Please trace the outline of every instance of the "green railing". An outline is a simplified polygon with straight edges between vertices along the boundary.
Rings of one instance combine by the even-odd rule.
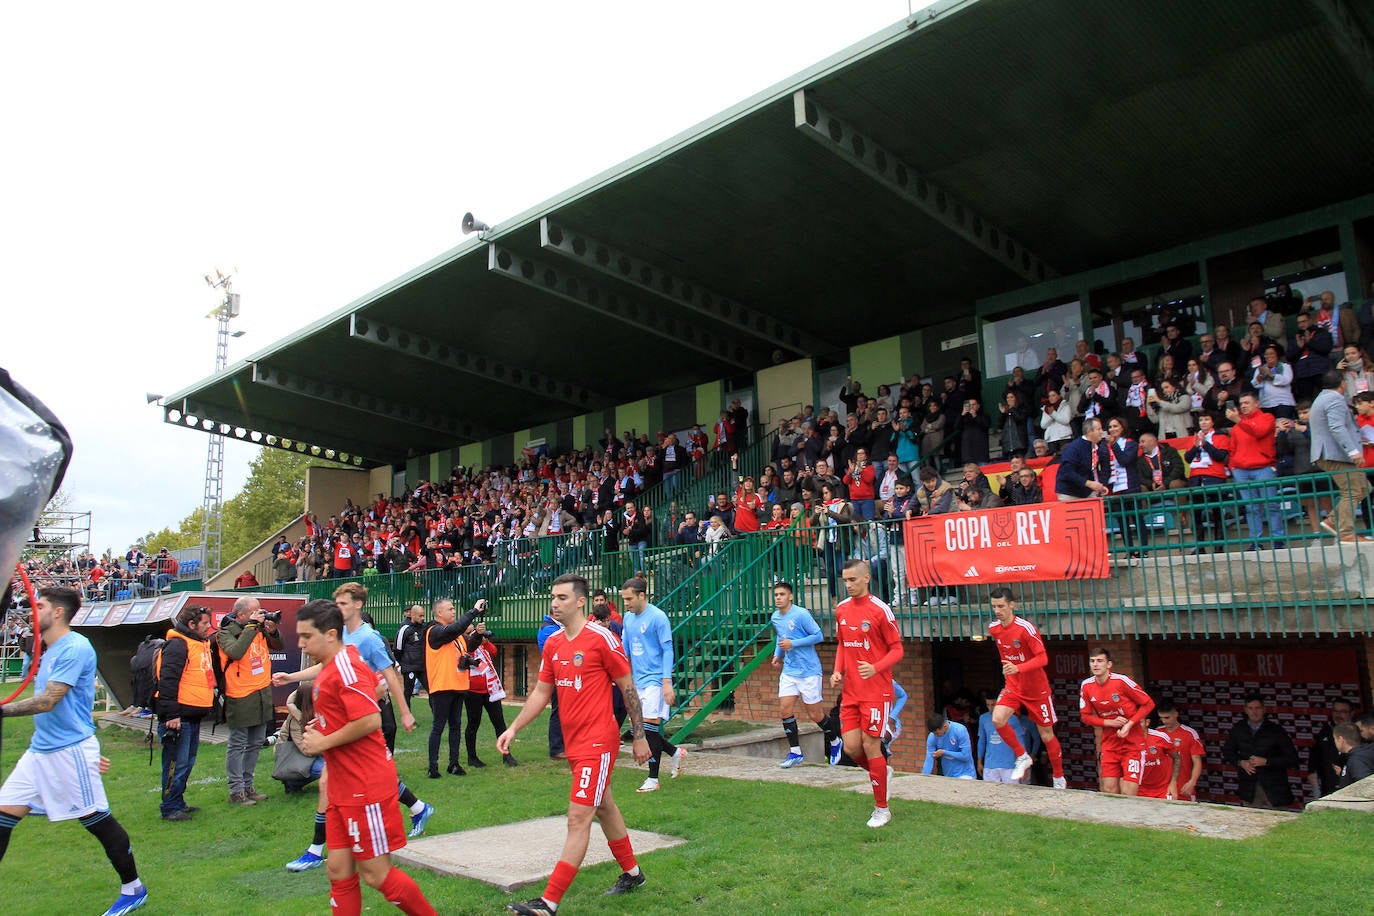
[[[340,584],[350,581],[360,582],[369,589],[367,609],[383,633],[392,634],[399,628],[403,611],[416,603],[427,609],[439,598],[450,598],[461,608],[471,608],[479,598],[486,598],[491,605],[486,620],[499,639],[533,639],[549,607],[549,588],[554,578],[565,573],[577,573],[594,582],[605,581],[601,573],[603,559],[602,532],[593,530],[503,542],[493,549],[493,563],[455,568],[336,578],[262,586],[241,590],[245,592],[304,594],[312,599],[329,597]]]
[[[741,676],[766,659],[774,582],[792,582],[796,603],[810,609],[828,633],[835,603],[846,595],[838,574],[846,560],[857,556],[870,562],[872,592],[892,605],[904,635],[917,639],[950,640],[982,637],[988,620],[991,583],[915,589],[907,587],[897,522],[862,522],[844,526],[757,533],[726,540],[712,552],[706,544],[603,553],[598,531],[511,542],[486,566],[360,578],[370,589],[369,609],[384,631],[393,633],[406,606],[448,596],[466,608],[483,596],[491,601],[490,625],[500,639],[532,639],[547,611],[549,583],[559,574],[572,571],[613,592],[637,568],[649,575],[650,597],[672,620],[678,657],[679,712],[693,725],[729,695]],[[1334,499],[1330,475],[1318,474],[1253,484],[1231,482],[1106,500],[1111,576],[1101,579],[1013,584],[1022,609],[1049,636],[1064,638],[1190,638],[1374,634],[1374,545],[1343,542],[1313,530],[1317,499]],[[1282,534],[1266,531],[1252,544],[1246,525],[1246,509],[1265,511],[1272,504],[1285,520]],[[328,597],[342,579],[248,589]],[[1302,526],[1297,517],[1305,508],[1310,520]]]

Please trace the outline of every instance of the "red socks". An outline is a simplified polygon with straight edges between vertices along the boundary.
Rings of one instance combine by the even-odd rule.
[[[1052,768],[1052,773],[1055,778],[1063,778],[1063,764],[1061,747],[1057,736],[1053,736],[1048,739],[1044,739],[1045,748],[1049,756]]]
[[[560,859],[552,873],[542,896],[551,903],[556,904],[560,902],[562,897],[577,875],[578,867]],[[628,835],[625,840],[628,842]]]
[[[867,766],[869,773],[876,807],[881,808],[887,807],[888,801],[888,777],[887,773],[888,765],[886,759],[880,755],[867,761]]]
[[[437,916],[437,912],[428,901],[418,886],[411,877],[398,868],[393,867],[379,889],[384,898],[409,916]]]
[[[362,903],[359,878],[356,873],[341,881],[331,881],[330,905],[332,912],[338,916],[360,916]]]
[[[630,872],[638,865],[632,847],[630,838],[628,834],[618,840],[608,841],[608,847],[623,872]]]
[[[1010,749],[1019,757],[1026,753],[1025,749],[1010,724],[1005,724],[996,728],[998,734]]]

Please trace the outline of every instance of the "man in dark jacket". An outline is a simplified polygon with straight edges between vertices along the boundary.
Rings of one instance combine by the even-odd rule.
[[[1105,482],[1110,474],[1110,458],[1102,441],[1104,433],[1101,420],[1095,416],[1083,420],[1083,435],[1064,447],[1060,454],[1059,467],[1055,477],[1055,485],[1057,496],[1060,501],[1105,496],[1109,491]]]
[[[1360,742],[1361,734],[1358,727],[1349,722],[1338,726],[1333,731],[1334,742],[1338,750],[1345,755],[1345,761],[1336,788],[1344,788],[1374,774],[1374,744]]]
[[[274,724],[275,712],[271,681],[272,669],[270,652],[282,649],[283,644],[275,621],[267,619],[257,598],[245,596],[236,600],[232,614],[224,618],[215,639],[223,680],[225,720],[229,730],[226,764],[230,803],[248,806],[268,799],[267,795],[257,792],[254,787],[254,774],[260,750],[265,741],[269,724]]]
[[[1267,717],[1263,699],[1257,692],[1246,695],[1244,706],[1245,715],[1235,723],[1223,747],[1222,756],[1226,762],[1238,767],[1238,793],[1242,803],[1249,807],[1287,808],[1293,804],[1294,798],[1288,780],[1288,771],[1299,766],[1299,757],[1290,735],[1278,723]]]
[[[421,690],[427,690],[424,647],[424,638],[429,625],[426,621],[424,608],[417,604],[407,609],[405,621],[398,631],[394,647],[395,652],[405,684],[405,691],[408,700],[414,697]]]
[[[167,631],[157,668],[158,688],[156,703],[159,737],[162,743],[162,792],[160,810],[163,819],[169,821],[186,821],[198,808],[185,804],[185,790],[198,753],[201,720],[213,710],[214,676],[208,642],[211,620],[209,608],[188,604],[178,614],[172,628]]]

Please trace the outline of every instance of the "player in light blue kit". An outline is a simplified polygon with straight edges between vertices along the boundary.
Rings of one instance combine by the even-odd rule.
[[[634,682],[641,703],[645,731],[651,754],[648,764],[648,777],[636,792],[647,793],[659,790],[660,763],[666,753],[670,761],[670,775],[674,780],[680,775],[687,751],[670,743],[661,733],[661,724],[670,717],[675,695],[672,683],[674,656],[671,625],[665,613],[647,600],[647,582],[636,576],[626,581],[621,590],[623,617],[622,643],[631,664]]]
[[[42,654],[32,697],[0,707],[0,717],[34,715],[32,742],[0,789],[0,860],[4,855],[14,828],[28,814],[46,815],[51,822],[75,819],[102,844],[121,881],[121,893],[103,916],[122,916],[144,906],[148,894],[138,875],[128,834],[110,812],[100,775],[102,760],[92,717],[97,659],[88,638],[69,629],[69,622],[80,607],[80,593],[70,588],[52,587],[39,590],[36,605],[42,639],[48,648]],[[55,906],[54,911],[76,904],[70,897],[65,905]]]
[[[926,755],[922,771],[925,776],[934,773],[935,760],[940,760],[942,776],[971,780],[976,778],[971,742],[966,728],[962,723],[951,722],[941,713],[933,713],[928,718],[927,723],[929,730]]]
[[[810,718],[824,731],[828,753],[836,752],[840,743],[839,736],[828,729],[822,702],[823,672],[816,647],[825,637],[809,611],[793,603],[794,590],[788,582],[778,582],[773,589],[775,609],[770,621],[777,634],[776,648],[771,662],[774,668],[781,667],[778,693],[783,729],[791,750],[779,767],[791,768],[804,762],[795,712],[796,699],[800,696]]]

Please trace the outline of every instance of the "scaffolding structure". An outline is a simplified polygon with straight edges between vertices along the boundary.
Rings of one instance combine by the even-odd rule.
[[[207,448],[206,471],[203,499],[201,542],[203,546],[202,576],[208,580],[221,569],[224,450],[224,436],[217,431],[211,434]],[[213,276],[206,274],[205,279],[210,287],[224,291],[222,301],[207,316],[217,320],[215,371],[216,375],[226,368],[228,360],[229,322],[240,314],[239,295],[232,292],[232,274],[226,275],[217,270]]]

